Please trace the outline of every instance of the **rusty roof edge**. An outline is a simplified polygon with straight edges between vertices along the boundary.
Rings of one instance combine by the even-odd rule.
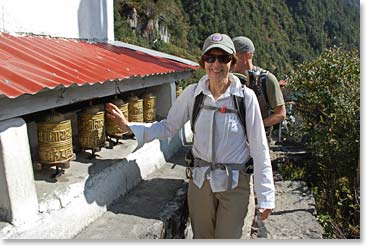
[[[192,69],[184,71],[169,73],[154,74],[147,76],[138,76],[126,78],[122,80],[109,80],[108,83],[85,84],[81,85],[74,84],[67,87],[60,85],[53,89],[45,88],[41,92],[34,94],[24,94],[16,98],[0,97],[0,121],[16,117],[21,117],[24,115],[67,105],[87,100],[115,95],[121,93],[119,90],[126,92],[142,88],[144,85],[147,87],[155,86],[191,77],[192,73]],[[157,76],[161,78],[161,80],[157,80]]]
[[[46,87],[37,92],[33,93],[25,93],[19,96],[11,97],[7,96],[4,94],[0,94],[0,99],[5,98],[14,99],[24,95],[35,95],[41,92],[52,90],[56,90],[62,88],[83,87],[81,86],[87,85],[91,85],[91,86],[99,84],[103,84],[110,81],[112,82],[117,81],[122,81],[130,79],[134,79],[139,78],[143,79],[147,77],[159,75],[177,74],[189,72],[192,70],[190,69],[186,69],[182,71],[174,71],[162,73],[154,73],[142,75],[135,75],[127,77],[119,78],[109,79],[102,81],[88,82],[81,85],[77,84],[78,83],[73,83],[67,86],[60,84],[54,87]]]
[[[180,62],[181,63],[193,66],[199,66],[199,64],[190,60],[176,56],[161,52],[146,48],[140,46],[134,45],[119,41],[110,41],[109,44],[117,46],[134,50],[138,51],[154,56],[156,56],[169,59]]]

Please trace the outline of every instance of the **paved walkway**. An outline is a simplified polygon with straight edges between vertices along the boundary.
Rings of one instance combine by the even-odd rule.
[[[188,214],[186,200],[187,183],[185,179],[184,156],[187,149],[182,148],[165,166],[152,174],[128,194],[114,201],[109,207],[107,212],[77,235],[74,239],[139,239],[184,238],[188,239],[192,238],[192,232],[187,218]],[[314,213],[314,201],[312,196],[308,191],[304,183],[280,180],[275,182],[276,192],[276,209],[266,221],[258,221],[253,212],[247,219],[248,223],[252,224],[252,233],[248,230],[244,232],[243,239],[321,239],[323,230],[316,220]],[[273,159],[285,156],[282,151],[272,152]]]

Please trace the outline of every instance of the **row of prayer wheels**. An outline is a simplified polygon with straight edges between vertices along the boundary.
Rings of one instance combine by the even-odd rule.
[[[73,150],[71,119],[65,119],[64,115],[54,112],[37,123],[39,151],[39,162],[44,165],[56,166],[58,167],[67,168],[74,155]],[[79,149],[84,150],[90,149],[93,153],[101,148],[105,146],[106,136],[111,137],[120,138],[125,134],[129,134],[118,127],[112,120],[105,116],[104,107],[95,105],[84,109],[78,114],[78,137]],[[127,102],[116,98],[111,102],[118,106],[128,120],[132,122],[154,122],[156,119],[156,97],[149,93],[144,95],[141,99],[136,96],[130,96]]]

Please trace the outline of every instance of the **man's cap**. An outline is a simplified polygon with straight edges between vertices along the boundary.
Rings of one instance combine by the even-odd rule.
[[[248,52],[253,53],[255,52],[255,48],[253,43],[249,38],[242,36],[237,37],[233,38],[233,42],[236,50],[236,52]]]
[[[232,39],[227,35],[226,34],[214,33],[207,37],[204,43],[202,50],[202,55],[203,55],[210,50],[214,48],[218,48],[221,49],[229,54],[233,54],[236,52]]]

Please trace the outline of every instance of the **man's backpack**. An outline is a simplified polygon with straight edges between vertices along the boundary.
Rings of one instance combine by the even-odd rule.
[[[247,83],[247,78],[245,75],[238,73],[232,73],[240,79],[241,83],[254,91],[259,103],[262,116],[263,119],[267,117],[269,113],[270,108],[271,108],[268,97],[267,93],[266,84],[266,76],[268,75],[269,71],[265,70],[261,70],[260,72],[256,71],[248,71],[249,75],[249,83]]]

